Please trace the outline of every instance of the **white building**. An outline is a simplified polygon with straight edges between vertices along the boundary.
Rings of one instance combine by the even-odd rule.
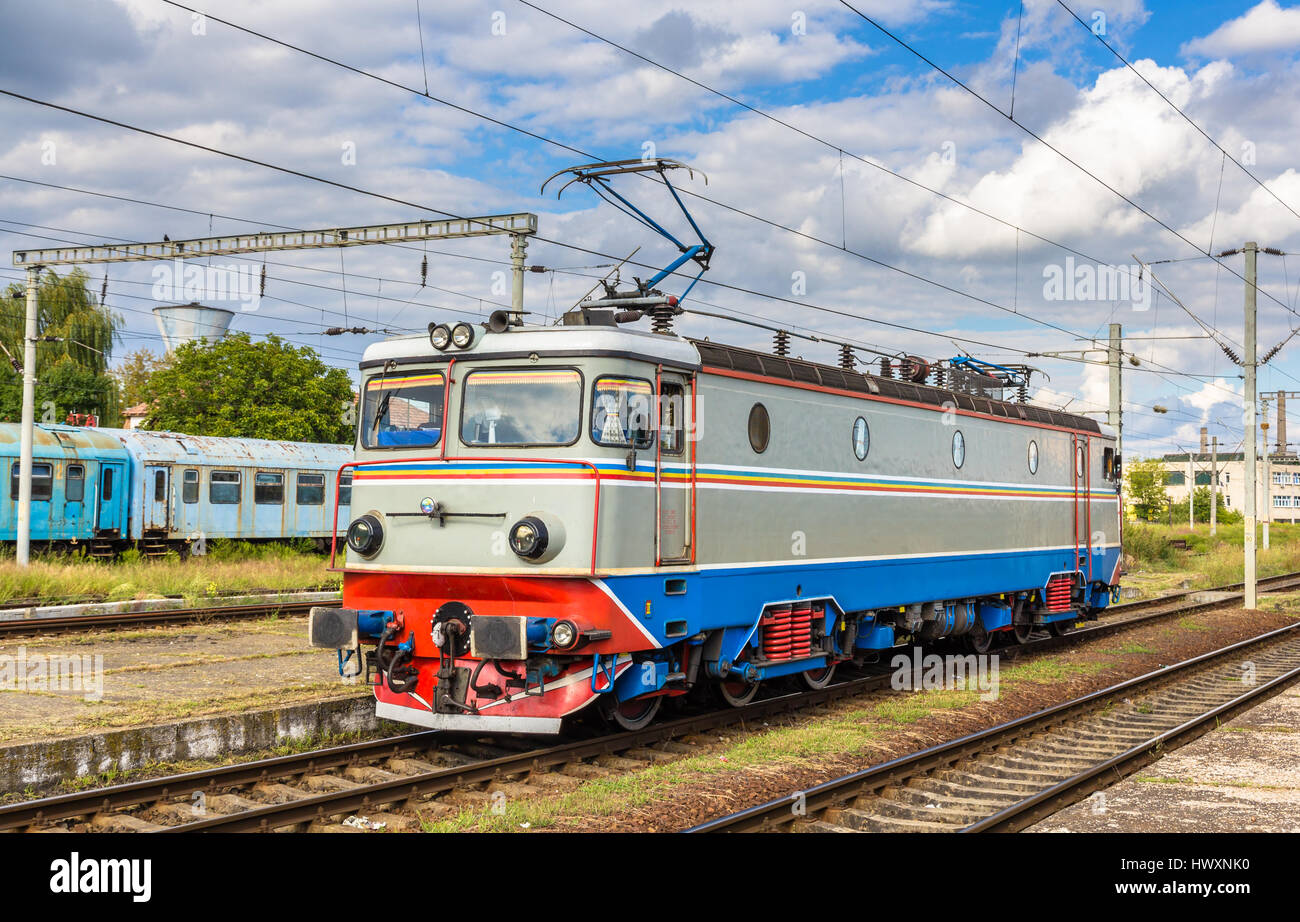
[[[1244,452],[1220,453],[1216,457],[1207,452],[1168,454],[1159,459],[1166,471],[1166,490],[1176,513],[1187,506],[1189,471],[1195,487],[1210,486],[1212,481],[1211,468],[1217,459],[1218,489],[1228,509],[1245,513],[1245,471]],[[1300,521],[1300,457],[1293,453],[1265,455],[1261,452],[1257,459],[1256,515],[1261,520],[1293,522]]]

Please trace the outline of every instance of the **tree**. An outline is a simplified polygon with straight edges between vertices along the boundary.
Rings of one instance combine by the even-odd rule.
[[[122,408],[129,408],[146,401],[146,388],[150,377],[167,363],[166,357],[160,358],[147,349],[140,349],[127,355],[120,366],[114,372],[114,376],[117,380]]]
[[[1193,495],[1193,510],[1196,521],[1201,522],[1208,522],[1210,515],[1210,486],[1200,486],[1195,489]],[[1223,524],[1236,524],[1244,518],[1241,513],[1228,509],[1224,495],[1221,493],[1216,496],[1217,501],[1216,518],[1217,522]]]
[[[347,372],[326,366],[311,347],[295,347],[272,334],[263,342],[253,342],[247,333],[233,333],[214,343],[192,341],[176,349],[169,362],[151,375],[143,392],[150,405],[148,429],[177,431],[199,435],[342,443],[353,439],[352,410],[353,390]]]
[[[52,271],[42,274],[38,285],[37,348],[36,410],[38,422],[62,422],[70,412],[98,414],[101,425],[117,425],[119,409],[118,390],[107,368],[123,322],[120,315],[105,308],[88,289],[89,275],[78,267],[63,277]],[[0,344],[9,355],[1,357],[12,365],[22,363],[25,332],[26,283],[9,284],[0,303]],[[21,420],[22,374],[18,369],[0,378],[0,417],[7,421]]]
[[[1133,461],[1128,466],[1128,478],[1127,491],[1129,504],[1138,518],[1144,521],[1154,521],[1164,513],[1167,502],[1165,483],[1166,472],[1160,461],[1153,459]]]

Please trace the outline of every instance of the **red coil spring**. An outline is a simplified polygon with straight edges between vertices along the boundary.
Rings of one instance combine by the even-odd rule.
[[[770,661],[807,657],[812,655],[812,630],[815,614],[811,603],[796,603],[792,605],[773,606],[760,620],[763,656]]]
[[[1046,601],[1048,611],[1053,612],[1067,611],[1071,606],[1073,587],[1073,580],[1067,576],[1058,576],[1052,578],[1049,582],[1046,589]]]

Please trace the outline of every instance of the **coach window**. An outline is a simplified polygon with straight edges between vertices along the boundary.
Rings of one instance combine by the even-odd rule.
[[[966,448],[963,433],[959,430],[954,432],[952,440],[952,457],[955,467],[959,469],[963,466],[965,458]]]
[[[199,471],[195,469],[186,469],[183,474],[182,495],[182,503],[189,504],[198,503],[199,494]]]
[[[593,386],[591,437],[596,444],[610,446],[641,449],[649,448],[653,442],[653,389],[648,380],[615,376],[604,376],[597,379]]]
[[[210,484],[209,499],[212,504],[239,504],[241,496],[241,473],[237,471],[213,471],[210,476]]]
[[[265,504],[282,505],[284,501],[284,475],[280,473],[258,472],[255,476],[255,491],[254,500],[256,504]]]
[[[854,453],[859,461],[864,461],[869,451],[870,441],[869,427],[864,417],[858,417],[854,423],[852,433],[852,441]]]
[[[361,424],[361,443],[365,448],[438,445],[441,437],[444,396],[444,377],[441,371],[405,374],[388,374],[371,377],[367,382]]]
[[[338,495],[338,505],[342,506],[346,505],[350,505],[352,492],[353,474],[350,472],[345,472],[340,476]]]
[[[298,506],[320,506],[325,504],[325,473],[298,473]]]
[[[750,410],[748,421],[748,435],[752,449],[757,453],[763,453],[768,446],[770,438],[770,418],[768,412],[762,403],[755,403]]]
[[[322,505],[324,501],[324,483],[325,479],[323,474],[298,473],[296,480],[296,503],[301,506],[308,505]]]
[[[1028,468],[1031,475],[1036,475],[1039,464],[1039,450],[1036,440],[1030,440],[1028,447]]]
[[[48,463],[33,463],[32,492],[31,497],[33,501],[43,500],[48,501],[52,495],[52,466]],[[14,461],[11,470],[11,500],[19,499],[20,467],[20,462]]]
[[[157,470],[154,475],[153,501],[157,502],[162,502],[166,500],[166,473],[162,470]]]
[[[80,464],[69,464],[66,471],[65,490],[65,502],[81,502],[84,498],[85,467]]]

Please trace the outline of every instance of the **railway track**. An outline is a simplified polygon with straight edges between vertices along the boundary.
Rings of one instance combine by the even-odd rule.
[[[1300,623],[1214,651],[1023,718],[820,784],[813,788],[696,826],[688,831],[943,832],[1012,831],[1022,829],[1107,786],[1300,680]]]
[[[202,621],[253,619],[279,614],[289,616],[306,615],[313,606],[339,606],[341,601],[277,600],[250,604],[122,612],[98,613],[44,618],[0,620],[0,637],[9,636],[83,631]]]
[[[476,791],[481,798],[491,785],[560,786],[600,773],[612,758],[648,764],[689,750],[679,741],[690,736],[780,716],[890,686],[891,672],[885,670],[853,677],[824,688],[761,699],[745,707],[692,714],[635,731],[573,739],[550,745],[509,738],[478,738],[426,731],[46,798],[0,807],[0,830],[63,828],[154,831],[259,831],[329,827],[353,812],[402,810],[455,792]],[[1028,644],[997,651],[1013,659],[1025,652],[1043,652],[1081,640],[1107,636],[1132,626],[1224,604],[1232,599],[1208,604],[1186,601],[1155,605],[1060,636],[1034,635]],[[203,814],[195,814],[195,804],[202,802]]]

